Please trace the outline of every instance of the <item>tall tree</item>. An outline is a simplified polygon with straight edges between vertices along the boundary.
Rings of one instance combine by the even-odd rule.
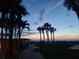
[[[0,0],[0,11],[2,15],[1,18],[2,22],[1,33],[1,37],[3,40],[3,25],[4,27],[3,22],[5,20],[6,16],[7,13],[12,11],[15,5],[16,6],[18,4],[20,4],[21,0]]]
[[[40,35],[40,43],[42,40],[42,34],[41,29],[43,28],[39,27],[36,29],[39,31]]]
[[[41,30],[43,35],[43,39],[45,42],[45,31],[44,33],[45,30],[43,25],[41,28]]]
[[[28,28],[26,29],[30,30],[29,25],[30,24],[26,21],[19,20],[19,23],[18,20],[16,21],[18,29],[18,33],[17,33],[19,40],[21,38],[21,34],[24,28]]]
[[[44,26],[45,32],[46,30],[47,38],[47,42],[49,42],[49,29],[51,26],[51,24],[47,23],[45,23]]]
[[[52,37],[53,29],[55,28],[51,27],[50,27],[49,32],[50,30],[51,39],[51,43],[52,41]]]
[[[17,21],[15,25],[17,24],[18,26],[19,34],[19,38],[20,40],[21,32],[20,34],[21,30],[21,26],[23,30],[24,28],[24,27],[26,24],[27,26],[26,21],[24,21],[26,22],[22,21],[21,17],[22,19],[22,16],[29,15],[29,14],[23,6],[20,5],[16,7],[15,13],[17,16],[16,21]]]
[[[51,43],[52,41],[52,32],[53,34],[53,43],[55,40],[55,36],[54,32],[56,31],[56,28],[52,27],[51,26],[49,30],[51,34]]]
[[[15,20],[21,20],[22,16],[26,15],[27,14],[27,10],[21,5],[21,1],[23,0],[0,0],[0,10],[1,16],[0,20],[2,20],[1,25],[1,37],[3,40],[4,36],[3,38],[4,34],[3,36],[4,32],[4,28],[6,28],[6,34],[7,32],[7,28],[9,32],[9,37],[8,35],[9,39],[9,58],[7,59],[12,59],[12,44],[13,34],[13,30],[16,26]],[[20,27],[19,25],[19,27],[18,30]],[[24,23],[24,22],[23,21],[23,23]]]
[[[21,20],[22,16],[26,15],[26,14],[30,14],[26,11],[26,9],[21,5],[21,2],[22,0],[0,0],[0,11],[2,13],[2,16],[1,19],[2,19],[2,27],[1,27],[2,29],[1,29],[1,35],[3,39],[3,27],[4,25],[3,25],[3,22],[5,20],[5,18],[10,20],[11,22],[9,24],[11,24],[9,25],[11,27],[7,29],[9,30],[9,38],[12,39],[13,36],[13,30],[16,25],[15,22],[13,22],[14,20]],[[15,23],[15,26],[14,26]],[[7,15],[7,16],[6,16]],[[7,23],[6,23],[7,24]],[[10,25],[11,25],[11,26]],[[19,29],[19,28],[18,28]],[[6,30],[7,31],[7,30]]]
[[[55,27],[53,30],[53,42],[55,42],[55,36],[54,31],[55,33],[56,29]]]
[[[73,10],[77,15],[79,20],[79,0],[64,0],[64,4],[66,8],[67,6],[68,10]]]

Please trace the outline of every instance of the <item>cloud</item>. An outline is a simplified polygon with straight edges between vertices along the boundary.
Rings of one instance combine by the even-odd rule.
[[[42,19],[43,17],[43,16],[52,10],[56,8],[63,3],[63,0],[57,0],[59,1],[54,4],[53,1],[50,2],[43,7],[39,12],[40,16],[39,15],[39,20],[44,20]]]
[[[69,28],[71,28],[76,27],[74,25],[70,25]]]
[[[22,36],[22,38],[32,39],[30,40],[36,40],[40,38],[39,35],[40,34],[32,34],[34,35]]]
[[[45,13],[47,13],[61,5],[63,2],[63,0],[59,0],[56,4],[52,6],[53,5],[49,5],[49,7],[47,7]]]
[[[28,32],[24,32],[21,34],[25,36],[26,34],[26,36],[30,35],[34,35],[38,33],[37,32],[32,31]]]
[[[46,10],[46,8],[42,8],[44,9],[40,10],[39,15],[39,19],[40,21],[43,20],[42,18]]]
[[[34,25],[37,21],[39,26],[39,23],[38,21],[43,21],[44,20],[43,17],[44,16],[52,10],[56,8],[63,3],[63,0],[51,0],[47,3],[41,5],[43,6],[40,7],[31,14],[28,19],[33,20],[34,18],[35,22]],[[39,0],[32,0],[34,1],[38,1]],[[31,1],[33,1],[31,0],[29,0]]]
[[[38,1],[39,0],[29,0],[30,3]]]

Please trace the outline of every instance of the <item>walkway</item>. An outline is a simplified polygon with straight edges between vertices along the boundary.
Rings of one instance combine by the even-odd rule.
[[[33,44],[31,44],[28,49],[24,50],[22,54],[20,55],[19,59],[46,59],[39,53],[41,52],[35,51],[32,49],[36,46]]]

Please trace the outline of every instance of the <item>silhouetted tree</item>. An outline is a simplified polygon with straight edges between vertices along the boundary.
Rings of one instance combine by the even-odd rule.
[[[5,18],[5,13],[6,15],[5,9],[6,9],[4,5],[3,6],[4,1],[2,0],[0,0],[0,6],[1,18],[0,20],[2,20],[1,25],[1,39],[3,39],[3,21]]]
[[[14,20],[9,19],[5,19],[4,23],[3,21],[4,28],[6,33],[4,33],[6,38],[4,39],[7,39],[7,35],[10,39],[10,30],[11,26],[14,26]]]
[[[44,26],[45,32],[46,30],[47,38],[47,42],[49,42],[49,28],[52,26],[48,23],[45,23]]]
[[[25,28],[23,27],[27,24],[21,20],[22,16],[28,14],[29,16],[29,14],[25,9],[23,6],[18,6],[18,8],[16,8],[16,11],[18,23],[19,35],[19,39],[21,35],[20,30],[21,32],[20,28],[22,27],[23,30]]]
[[[5,19],[7,14],[13,10],[14,6],[16,6],[16,4],[20,3],[20,0],[0,0],[0,11],[2,15],[1,16],[2,23],[0,24],[2,24],[1,31],[1,37],[3,40],[3,25],[4,27],[3,22]]]
[[[78,17],[79,20],[79,0],[64,0],[64,4],[68,9],[69,11],[71,9],[72,11],[73,9],[74,13],[75,11]]]
[[[18,28],[18,33],[17,33],[20,40],[21,34],[24,28],[28,28],[26,29],[30,30],[29,25],[30,24],[26,22],[28,21],[24,21],[20,20],[18,24],[17,22],[17,26],[19,29]]]
[[[51,39],[51,43],[52,41],[52,35],[54,28],[52,27],[50,27],[49,32],[50,30]]]
[[[37,30],[39,31],[40,35],[40,43],[42,39],[42,31],[41,33],[42,28],[40,27],[38,27]]]
[[[12,59],[12,41],[11,40],[13,39],[13,35],[14,31],[13,33],[14,28],[17,26],[17,22],[16,24],[15,20],[18,20],[18,25],[19,24],[22,26],[18,26],[18,29],[20,33],[20,28],[23,28],[24,25],[22,24],[24,24],[26,23],[22,21],[21,24],[19,21],[22,20],[22,16],[26,15],[27,14],[28,14],[27,10],[21,5],[22,0],[0,0],[0,10],[1,16],[0,21],[1,25],[0,23],[1,31],[1,37],[3,40],[4,36],[3,38],[4,35],[2,34],[6,34],[4,32],[4,28],[7,35],[7,31],[9,35],[8,34],[9,40],[9,45],[8,43],[9,47],[9,58],[7,59]],[[20,38],[21,33],[18,34],[20,34],[19,37]]]
[[[55,41],[55,37],[54,33],[56,30],[56,28],[52,27],[51,26],[49,30],[51,34],[51,43],[52,41],[52,32],[53,34],[53,43]]]
[[[26,14],[29,14],[24,7],[21,5],[21,2],[22,0],[0,0],[0,11],[2,15],[1,17],[1,20],[2,20],[1,26],[2,25],[2,27],[1,27],[1,36],[3,38],[3,26],[5,25],[3,24],[5,21],[4,20],[5,20],[5,18],[10,20],[10,23],[9,24],[11,24],[9,25],[10,27],[6,29],[5,29],[7,34],[7,29],[9,30],[9,39],[12,39],[13,36],[13,30],[16,25],[16,23],[14,22],[14,20],[21,20],[22,16],[26,15]],[[19,26],[18,29],[19,29]],[[7,24],[7,23],[6,23]],[[11,26],[10,25],[11,25]]]
[[[41,28],[41,30],[43,35],[43,39],[45,42],[45,31],[44,33],[45,29],[43,25]]]
[[[0,21],[0,38],[3,39],[3,28],[2,24],[3,20],[1,18]]]

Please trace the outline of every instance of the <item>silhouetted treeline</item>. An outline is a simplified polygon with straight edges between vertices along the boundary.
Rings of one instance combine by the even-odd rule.
[[[45,23],[42,27],[38,27],[37,30],[39,31],[40,35],[40,43],[42,40],[43,39],[44,42],[46,38],[45,36],[45,32],[47,37],[47,42],[49,42],[50,40],[51,38],[51,41],[52,43],[52,32],[53,34],[53,43],[55,41],[54,34],[54,33],[56,30],[56,28],[52,27],[51,24],[47,23]],[[42,34],[43,34],[43,38],[42,39]],[[50,36],[48,35],[51,35],[51,37],[50,39]],[[50,34],[49,33],[50,31]]]
[[[20,40],[21,34],[22,32],[24,28],[30,29],[29,28],[29,23],[27,21],[23,21],[22,18],[22,16],[29,15],[29,14],[25,8],[21,5],[22,0],[0,0],[0,38],[3,39],[3,38],[8,39],[19,38]]]

